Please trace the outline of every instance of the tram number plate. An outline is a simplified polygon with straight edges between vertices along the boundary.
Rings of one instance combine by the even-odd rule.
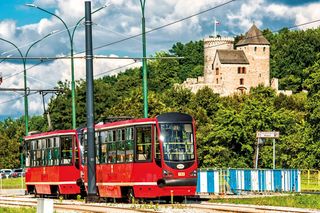
[[[185,172],[178,172],[178,176],[185,176]]]

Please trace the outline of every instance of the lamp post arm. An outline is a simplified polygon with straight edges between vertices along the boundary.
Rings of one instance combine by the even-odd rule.
[[[16,48],[20,55],[23,61],[24,61],[24,58],[22,53],[18,47],[13,43],[5,39],[1,38],[0,39],[1,40],[8,43],[12,45]]]
[[[47,34],[47,35],[40,39],[31,44],[26,52],[24,59],[25,57],[25,61],[27,57],[29,52],[33,46],[40,42],[46,38],[52,35],[53,33],[54,32]]]
[[[38,6],[32,6],[36,8],[37,8],[42,11],[54,16],[60,20],[62,22],[68,33],[68,35],[70,39],[71,42],[71,35],[68,27],[64,20],[57,15],[53,13]]]
[[[142,11],[142,15],[144,18],[144,14],[145,4],[146,0],[140,0],[140,3]]]

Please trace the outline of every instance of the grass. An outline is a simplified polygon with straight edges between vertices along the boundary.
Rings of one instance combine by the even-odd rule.
[[[279,206],[292,207],[303,208],[320,209],[320,195],[295,194],[291,196],[273,196],[269,197],[247,198],[240,198],[218,199],[213,199],[209,202],[222,203],[245,204],[259,205],[274,206]]]
[[[319,171],[315,170],[310,170],[309,176],[308,174],[308,170],[302,170],[301,173],[301,190],[304,191],[320,191],[320,178]]]
[[[36,212],[36,208],[17,208],[11,207],[13,208],[7,207],[0,207],[0,213],[34,213]]]
[[[22,189],[22,187],[25,188],[25,182],[24,178],[20,178],[22,177],[18,178],[10,178],[0,179],[0,189]],[[22,182],[23,180],[23,184]]]

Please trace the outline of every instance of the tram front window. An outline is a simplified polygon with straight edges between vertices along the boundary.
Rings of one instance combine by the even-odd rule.
[[[189,124],[179,123],[178,124],[172,123],[165,124],[160,124],[161,133],[160,138],[163,143],[164,161],[187,161],[195,159],[194,150],[194,140],[192,128],[192,124],[188,123]]]

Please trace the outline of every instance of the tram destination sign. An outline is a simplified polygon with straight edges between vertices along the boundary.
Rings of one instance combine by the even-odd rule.
[[[259,132],[261,131],[257,132],[256,137],[259,138],[279,138],[280,133],[276,131],[266,132]]]

